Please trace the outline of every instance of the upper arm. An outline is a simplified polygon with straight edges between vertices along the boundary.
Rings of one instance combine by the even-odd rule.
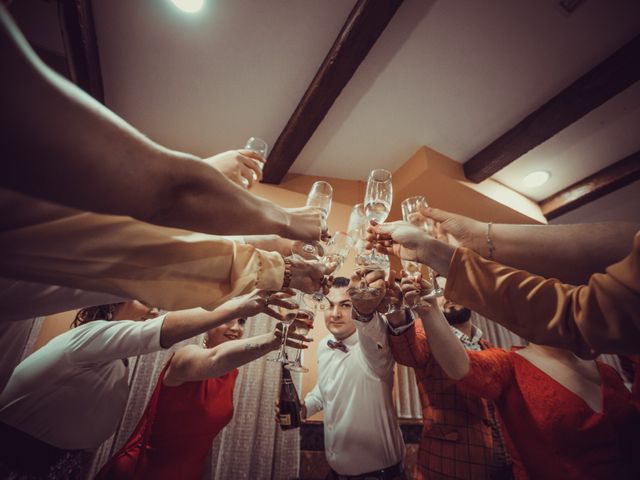
[[[497,399],[503,392],[504,388],[511,379],[513,375],[513,369],[509,353],[501,349],[495,348],[491,348],[483,351],[467,351],[469,359],[469,371],[467,375],[458,382],[460,386],[471,393],[477,396],[493,400]]]
[[[177,350],[172,359],[168,370],[165,376],[165,383],[171,386],[175,386],[186,382],[202,380],[212,377],[211,373],[212,359],[212,349],[204,349],[194,345],[188,345]]]
[[[125,320],[113,321],[97,320],[78,327],[70,332],[70,339],[65,349],[70,360],[76,362],[91,362],[115,360],[157,351],[162,349],[160,342],[161,330],[165,315],[144,322]]]

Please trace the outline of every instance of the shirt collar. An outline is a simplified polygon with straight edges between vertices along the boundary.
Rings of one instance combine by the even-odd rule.
[[[356,330],[348,337],[340,341],[348,347],[352,347],[356,345],[358,343],[358,339],[357,330]],[[334,337],[332,335],[332,339],[337,342],[338,340]]]
[[[483,335],[483,333],[481,329],[473,325],[472,326],[472,332],[473,334],[471,338],[456,328],[452,326],[450,327],[458,339],[468,348],[472,350],[481,350],[479,343],[479,341]]]

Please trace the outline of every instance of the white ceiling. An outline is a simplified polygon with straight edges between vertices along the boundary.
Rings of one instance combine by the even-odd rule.
[[[636,0],[588,0],[569,18],[559,11],[556,0],[406,0],[293,165],[292,172],[362,180],[374,166],[395,169],[424,144],[460,162],[464,162],[640,32],[640,2]],[[356,0],[207,0],[202,12],[192,15],[180,12],[167,0],[140,0],[132,1],[92,0],[107,105],[152,138],[172,148],[206,155],[241,146],[249,136],[260,136],[273,145],[340,30]],[[640,83],[632,87],[499,172],[494,178],[537,201],[640,149]],[[525,174],[540,167],[553,173],[550,183],[535,190],[526,190],[520,183]],[[638,182],[625,190],[637,198]],[[20,0],[22,5],[41,3],[34,0]]]

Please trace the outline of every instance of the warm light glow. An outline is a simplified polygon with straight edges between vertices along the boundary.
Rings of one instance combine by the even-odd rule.
[[[171,0],[173,4],[177,6],[180,9],[188,13],[194,13],[198,12],[202,8],[204,4],[204,0]]]
[[[538,187],[544,184],[549,180],[551,176],[550,172],[543,170],[539,170],[541,171],[536,171],[532,172],[525,176],[522,182],[526,187],[533,188]]]

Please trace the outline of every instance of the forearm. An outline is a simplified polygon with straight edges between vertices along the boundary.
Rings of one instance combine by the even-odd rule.
[[[442,368],[449,378],[456,380],[463,378],[468,374],[469,368],[469,358],[462,344],[453,333],[442,313],[439,308],[432,308],[427,311],[420,311],[420,315],[425,331],[428,332],[428,343],[431,354]]]
[[[210,354],[210,358],[205,374],[206,378],[221,376],[228,372],[263,356],[277,349],[280,344],[280,340],[272,333],[269,333],[245,339],[226,342],[211,350]]]
[[[230,308],[224,304],[212,311],[208,311],[200,308],[169,312],[166,317],[161,330],[160,343],[165,348],[209,330],[215,328],[240,316],[236,309]]]
[[[557,278],[565,282],[575,284],[583,284],[587,282],[591,274],[604,271],[606,267],[619,261],[627,255],[635,233],[640,229],[640,225],[628,222],[562,225],[517,225],[499,224],[491,226],[491,238],[494,246],[493,259],[498,262],[548,278]],[[488,253],[486,238],[475,243],[484,246],[477,252],[486,257]]]
[[[276,205],[250,194],[226,179],[223,175],[194,156],[169,150],[148,139],[125,121],[75,86],[46,67],[35,55],[2,8],[2,28],[0,40],[4,69],[0,81],[0,91],[3,113],[0,125],[4,133],[0,145],[4,157],[2,183],[9,188],[83,210],[131,216],[147,222],[216,234],[284,233],[288,219],[287,213]],[[228,215],[230,204],[234,211],[234,216]]]

